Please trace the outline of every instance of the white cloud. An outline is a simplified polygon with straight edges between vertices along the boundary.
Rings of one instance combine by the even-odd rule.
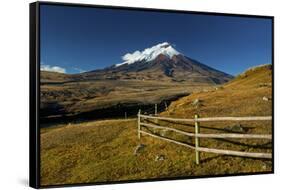
[[[74,67],[73,69],[79,72],[80,73],[87,72],[85,70],[78,68]]]
[[[159,44],[158,44],[149,48],[147,48],[142,51],[136,51],[132,53],[128,53],[121,57],[124,62],[122,63],[115,64],[116,67],[126,64],[130,64],[134,63],[138,61],[147,60],[145,61],[150,61],[154,59],[159,55],[162,54],[172,59],[173,55],[176,55],[181,54],[173,48],[168,42],[164,42]]]
[[[62,73],[66,73],[66,69],[58,66],[53,66],[41,64],[40,69],[42,71],[48,71]]]
[[[124,61],[133,60],[139,59],[142,55],[142,52],[138,51],[135,51],[135,52],[131,54],[132,53],[128,53],[123,56],[122,57],[122,58]]]

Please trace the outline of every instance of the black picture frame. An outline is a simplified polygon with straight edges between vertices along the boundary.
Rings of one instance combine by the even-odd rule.
[[[140,182],[144,182],[159,181],[200,178],[220,177],[265,174],[270,174],[274,173],[274,17],[272,16],[253,15],[225,13],[192,11],[182,10],[154,9],[156,8],[126,7],[117,6],[83,4],[77,3],[72,3],[44,2],[39,1],[29,4],[29,10],[30,20],[29,26],[30,50],[29,48],[30,56],[30,75],[29,108],[29,123],[30,121],[29,135],[29,185],[34,188],[41,188],[62,187],[91,185],[123,183]],[[122,181],[99,182],[95,183],[80,183],[74,184],[54,185],[42,186],[40,182],[40,122],[39,118],[40,112],[40,26],[40,5],[48,5],[65,6],[76,7],[99,8],[117,10],[127,10],[155,12],[177,13],[203,15],[230,16],[234,17],[261,18],[270,19],[272,23],[272,50],[271,48],[272,56],[272,171],[268,172],[245,173],[216,175],[206,176],[196,176],[176,177],[153,179],[126,180]]]

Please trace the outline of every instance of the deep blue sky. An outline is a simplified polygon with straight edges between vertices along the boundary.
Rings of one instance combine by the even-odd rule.
[[[222,16],[217,16],[155,12],[149,12],[126,10],[118,10],[60,6],[48,5],[41,5],[40,13],[41,49],[41,65],[58,66],[64,68],[67,73],[77,73],[81,71],[86,71],[103,68],[118,63],[122,62],[121,56],[129,52],[133,52],[136,50],[142,50],[162,42],[167,42],[174,44],[174,48],[180,52],[207,65],[228,73],[235,75],[252,66],[268,63],[271,63],[271,20],[262,18],[253,18]]]

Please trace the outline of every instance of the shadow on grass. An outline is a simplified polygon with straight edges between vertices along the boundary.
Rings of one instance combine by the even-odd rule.
[[[207,129],[217,131],[229,132],[233,133],[244,134],[241,132],[236,132],[231,130],[219,128],[213,127],[204,126],[200,125],[200,128],[203,129]],[[190,128],[194,129],[194,124],[183,123],[172,121],[168,121],[170,122],[164,121],[167,123],[178,125],[184,126]],[[142,120],[152,124],[158,125],[159,124],[153,121],[151,120],[153,119],[144,119]],[[248,127],[244,129],[248,130],[247,131],[254,128],[255,127]]]
[[[207,163],[213,160],[215,160],[219,158],[231,158],[236,157],[248,159],[253,160],[266,161],[270,161],[273,159],[269,158],[258,158],[246,157],[242,157],[231,155],[215,155],[217,156],[213,156],[203,159],[202,160],[201,158],[200,163],[204,164],[202,163]]]
[[[236,145],[243,146],[248,148],[252,148],[267,149],[271,149],[272,147],[272,142],[262,143],[264,144],[252,145],[248,144],[235,141],[226,139],[224,139],[212,138],[218,141],[225,142]]]
[[[229,144],[241,146],[249,148],[269,149],[273,148],[272,147],[272,142],[268,142],[261,144],[254,145],[240,142],[232,140],[227,139],[215,138],[210,138],[208,139],[216,140],[222,142],[231,143]],[[200,128],[203,128],[217,130],[227,132],[229,132],[229,130],[217,128],[208,127],[204,126],[200,126]],[[143,120],[150,124],[159,125],[159,124],[151,119],[145,119]],[[194,126],[190,124],[184,124],[180,123],[180,124],[182,125],[194,128]],[[154,131],[150,130],[148,127],[145,127],[148,131],[154,134]],[[179,124],[179,123],[175,122],[170,122],[169,120],[169,123],[172,123]],[[160,135],[160,136],[162,135],[158,134],[156,135]],[[185,142],[184,142],[182,143],[187,143]],[[233,131],[232,133],[234,133]],[[167,138],[166,136],[165,138]],[[249,127],[248,128],[249,130]]]
[[[151,134],[159,136],[170,140],[175,140],[181,143],[183,143],[190,146],[196,146],[192,143],[189,143],[185,141],[181,141],[176,139],[170,138],[166,136],[164,136],[158,133],[156,133],[148,127],[147,127],[143,126],[145,127],[141,127],[145,129],[145,131],[151,133]]]

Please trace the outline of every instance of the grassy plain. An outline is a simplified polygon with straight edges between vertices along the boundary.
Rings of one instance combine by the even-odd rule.
[[[201,153],[200,165],[195,165],[195,154],[193,150],[177,145],[142,135],[140,142],[137,137],[137,130],[136,119],[107,120],[93,121],[78,123],[57,124],[47,128],[41,128],[41,185],[50,185],[97,182],[174,177],[188,176],[217,175],[257,172],[270,172],[272,168],[272,159],[258,159],[219,155],[208,153]],[[182,118],[191,118],[198,113],[200,117],[225,116],[265,116],[272,115],[272,92],[271,79],[272,75],[271,66],[265,66],[245,72],[232,81],[220,87],[202,90],[198,90],[190,95],[173,102],[166,111],[161,113],[162,116]],[[232,122],[200,123],[202,133],[212,132],[217,133],[237,132],[236,128],[247,134],[272,134],[272,126],[270,120],[261,122]],[[255,152],[272,152],[272,144],[270,140],[206,139],[200,141],[201,146],[205,147]],[[154,133],[190,144],[194,144],[194,139],[167,131],[153,130],[143,128],[143,130],[149,130]],[[193,132],[193,123],[171,123],[158,121],[159,124]],[[135,155],[136,147],[140,144],[144,145]],[[200,100],[198,104],[194,105],[194,100]]]

